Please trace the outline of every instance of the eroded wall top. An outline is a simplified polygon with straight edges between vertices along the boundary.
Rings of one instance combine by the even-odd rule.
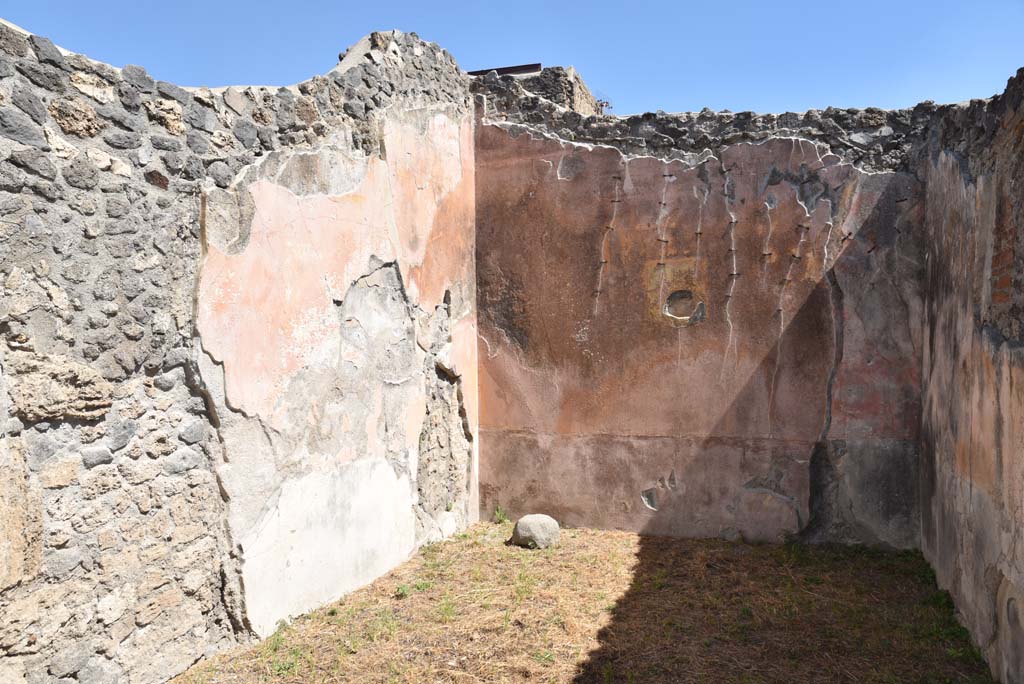
[[[573,75],[546,70],[550,75],[540,84],[525,79],[493,73],[474,79],[474,92],[486,96],[486,116],[489,120],[524,124],[550,133],[565,141],[613,146],[628,155],[653,156],[665,159],[681,159],[693,162],[718,154],[723,147],[740,142],[754,142],[774,137],[797,137],[822,144],[832,153],[866,171],[913,171],[925,140],[937,121],[959,117],[971,126],[987,127],[976,114],[985,108],[987,100],[974,100],[964,105],[940,105],[927,101],[908,109],[888,110],[876,108],[829,108],[802,112],[768,113],[717,111],[706,109],[699,112],[667,113],[662,111],[626,116],[603,115],[588,105],[574,106],[570,99],[549,96],[572,90]],[[562,87],[554,87],[550,81],[561,81]],[[974,114],[956,114],[969,108]]]

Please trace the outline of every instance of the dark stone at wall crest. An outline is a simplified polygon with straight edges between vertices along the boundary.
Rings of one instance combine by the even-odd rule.
[[[41,36],[33,35],[28,38],[35,52],[39,62],[46,64],[50,64],[59,68],[63,68],[66,66],[64,57],[59,50],[50,39]]]
[[[117,87],[118,96],[123,106],[130,111],[136,111],[141,107],[142,99],[138,89],[126,82],[120,82]]]
[[[0,49],[13,57],[24,57],[28,52],[28,43],[25,37],[19,32],[5,25],[0,24]]]
[[[21,143],[37,147],[47,147],[46,142],[41,129],[27,116],[22,112],[9,107],[1,107],[0,112],[0,135]]]
[[[65,90],[64,75],[61,71],[47,64],[40,64],[35,62],[21,61],[16,64],[16,69],[30,81],[34,84],[49,91],[57,93],[61,93]]]
[[[186,90],[180,87],[170,83],[162,81],[157,81],[156,86],[157,92],[161,95],[174,99],[183,105],[187,105],[191,103],[192,99],[192,95]]]
[[[143,67],[135,65],[126,65],[122,70],[122,76],[124,80],[139,91],[147,93],[154,91],[155,83]]]

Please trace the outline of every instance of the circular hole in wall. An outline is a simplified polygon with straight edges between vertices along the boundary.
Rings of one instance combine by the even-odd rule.
[[[671,293],[666,300],[665,308],[665,312],[678,318],[689,316],[692,312],[693,308],[693,293],[689,290],[678,290]]]
[[[697,301],[692,290],[674,290],[667,298],[663,310],[663,315],[690,325],[703,321],[706,317],[706,309],[703,301]]]

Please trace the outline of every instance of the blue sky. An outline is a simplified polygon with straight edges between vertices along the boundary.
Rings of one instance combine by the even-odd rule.
[[[445,2],[441,0],[284,1],[190,0],[3,0],[0,16],[65,47],[115,65],[140,64],[156,77],[184,85],[291,84],[332,68],[340,51],[370,31],[395,28],[414,32],[447,48],[465,70],[538,61],[548,65],[575,65],[596,94],[611,101],[617,115],[653,110],[684,111],[703,108],[781,112],[826,107],[903,107],[925,99],[953,102],[1002,92],[1007,79],[1024,63],[1024,0],[966,0],[763,2],[709,0],[662,3],[635,1],[629,3],[511,0],[504,2]]]

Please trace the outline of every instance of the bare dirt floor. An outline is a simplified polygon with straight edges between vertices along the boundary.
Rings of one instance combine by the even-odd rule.
[[[948,595],[936,588],[933,574],[921,555],[832,546],[766,545],[644,537],[624,532],[563,529],[560,545],[543,551],[506,546],[511,524],[480,523],[455,539],[429,546],[396,570],[336,603],[293,621],[259,644],[227,652],[200,663],[174,680],[174,684],[283,684],[475,682],[640,683],[701,682],[716,683],[903,683],[990,682],[987,668],[958,623]]]

